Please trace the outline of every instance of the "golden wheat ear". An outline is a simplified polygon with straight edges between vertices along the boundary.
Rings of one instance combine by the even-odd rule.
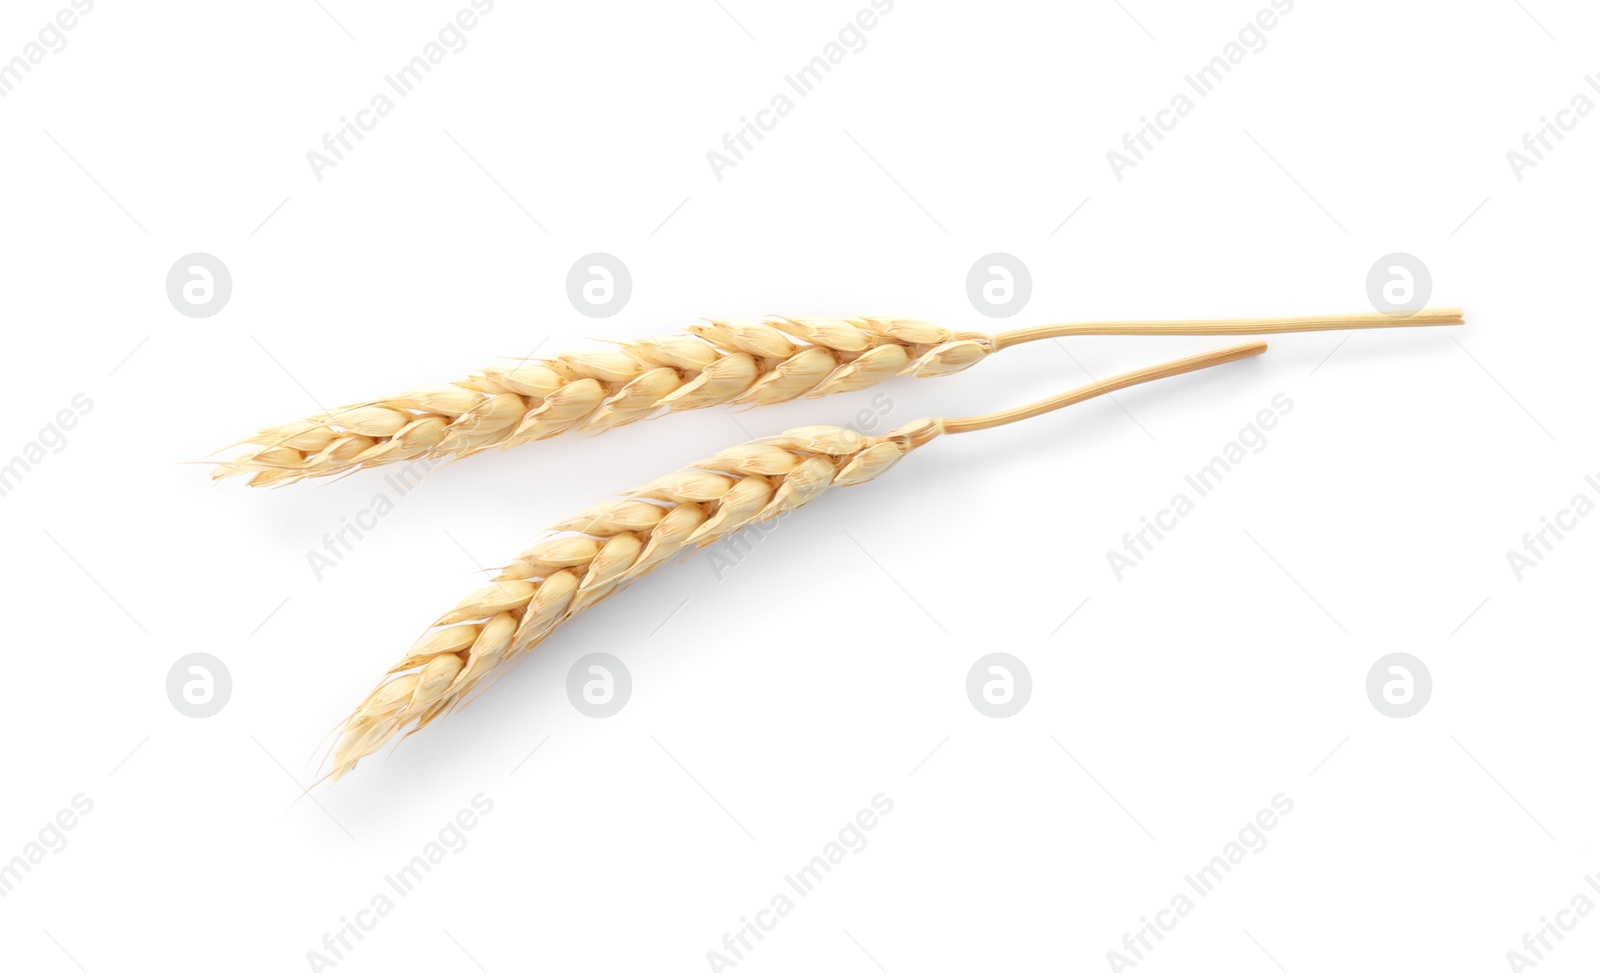
[[[1404,318],[1380,314],[1200,321],[1097,322],[1048,325],[994,334],[955,332],[920,321],[888,317],[838,319],[771,317],[755,325],[712,320],[689,327],[687,334],[615,343],[615,349],[492,367],[461,381],[367,402],[263,430],[234,444],[245,451],[216,465],[212,477],[247,476],[252,486],[271,486],[394,463],[432,465],[489,449],[502,449],[571,432],[591,434],[667,413],[717,406],[757,406],[862,389],[896,375],[937,376],[956,373],[1007,347],[1032,341],[1080,335],[1238,335],[1462,324],[1460,310],[1423,310]]]
[[[561,624],[674,557],[805,505],[830,489],[874,480],[908,454],[942,435],[987,429],[1050,412],[1116,390],[1261,354],[1267,344],[1252,342],[1133,371],[1016,409],[972,417],[921,419],[875,438],[836,426],[808,426],[736,446],[554,525],[551,534],[510,561],[490,584],[472,593],[438,618],[347,719],[332,756],[334,780],[344,776],[363,758],[457,706],[492,673],[501,670],[545,639]]]

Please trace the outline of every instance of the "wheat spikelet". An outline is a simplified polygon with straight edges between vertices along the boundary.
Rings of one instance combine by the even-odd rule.
[[[243,454],[217,464],[213,478],[247,475],[252,486],[276,485],[391,463],[460,457],[491,448],[507,448],[569,432],[595,433],[665,413],[723,405],[757,406],[866,388],[894,375],[935,376],[957,373],[1005,347],[1046,338],[1092,334],[1244,334],[1461,323],[1460,311],[1443,310],[1396,318],[1381,314],[1223,321],[1104,322],[1047,326],[992,335],[954,332],[918,320],[878,317],[840,319],[772,317],[757,325],[712,321],[689,327],[689,334],[617,344],[617,350],[526,361],[511,367],[487,369],[462,381],[362,403],[264,430],[233,445],[249,447]]]
[[[909,453],[941,435],[983,429],[1043,413],[1120,388],[1261,353],[1266,344],[1254,342],[1133,372],[1019,409],[966,419],[922,419],[875,438],[834,426],[809,426],[737,446],[554,525],[553,536],[532,546],[504,567],[496,578],[435,620],[422,638],[346,720],[333,756],[335,780],[401,733],[419,729],[465,700],[486,678],[537,645],[559,625],[675,556],[805,505],[830,489],[874,480]]]

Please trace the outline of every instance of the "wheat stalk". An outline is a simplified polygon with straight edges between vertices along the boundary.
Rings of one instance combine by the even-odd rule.
[[[544,640],[561,624],[682,552],[704,546],[752,525],[789,513],[830,489],[874,480],[913,450],[942,435],[990,428],[1041,414],[1135,384],[1222,364],[1264,352],[1265,342],[1252,342],[1131,372],[1021,408],[963,419],[924,418],[874,438],[836,426],[809,426],[737,446],[554,525],[553,535],[529,548],[503,568],[493,582],[471,594],[439,618],[345,722],[333,754],[335,780],[404,731],[414,732],[467,699],[486,679]]]
[[[240,455],[217,464],[213,478],[247,475],[252,486],[276,485],[396,462],[434,461],[545,439],[570,431],[594,433],[664,413],[718,406],[758,406],[867,388],[893,375],[938,376],[960,371],[1000,350],[1026,342],[1076,335],[1257,334],[1462,323],[1460,310],[1427,310],[1402,318],[1379,314],[1207,321],[1104,322],[1051,325],[995,334],[953,332],[921,321],[876,317],[842,319],[773,317],[758,325],[708,321],[673,337],[618,343],[618,350],[525,361],[510,367],[487,369],[462,381],[362,403],[264,430],[233,445],[250,447]]]

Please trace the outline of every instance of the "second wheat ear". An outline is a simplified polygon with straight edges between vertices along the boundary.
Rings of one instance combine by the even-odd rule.
[[[943,435],[987,429],[1047,413],[1116,390],[1261,354],[1268,346],[1259,340],[1134,371],[1016,409],[965,418],[923,418],[875,438],[835,426],[809,426],[737,446],[554,525],[554,534],[511,561],[492,583],[473,593],[432,623],[428,631],[344,722],[333,756],[335,780],[399,735],[419,729],[464,701],[490,674],[501,670],[548,637],[562,623],[684,551],[703,547],[746,527],[784,515],[831,489],[875,479],[912,451]]]
[[[662,414],[716,406],[757,406],[862,389],[896,375],[937,376],[958,372],[995,353],[1026,342],[1081,335],[1240,335],[1461,324],[1460,310],[1422,310],[1405,317],[1371,314],[1251,319],[1069,323],[997,333],[954,332],[922,321],[877,317],[840,319],[771,317],[759,325],[712,321],[690,327],[688,334],[617,343],[617,350],[555,357],[487,370],[460,381],[362,403],[264,430],[235,444],[249,447],[240,455],[218,463],[213,478],[244,475],[252,486],[271,486],[388,464],[460,458],[487,449],[503,449],[572,432],[598,432]]]

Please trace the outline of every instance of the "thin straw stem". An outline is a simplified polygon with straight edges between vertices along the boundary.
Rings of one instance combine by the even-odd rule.
[[[1426,309],[1401,317],[1382,313],[1278,318],[1062,323],[1004,332],[993,336],[995,350],[1032,341],[1079,335],[1247,335],[1359,329],[1456,325],[1464,323],[1461,309]]]
[[[1129,372],[1018,408],[971,417],[941,420],[945,433],[959,433],[992,428],[1044,414],[1102,395],[1135,385],[1223,364],[1262,354],[1267,348],[1266,342],[1255,341],[1216,350]]]

